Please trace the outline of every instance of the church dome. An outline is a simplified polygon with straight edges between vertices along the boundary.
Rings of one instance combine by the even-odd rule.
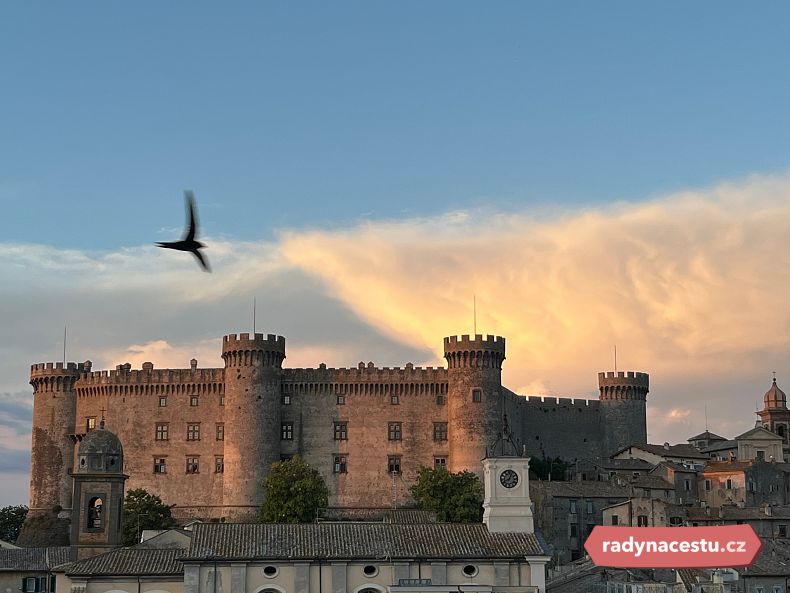
[[[787,405],[786,394],[776,385],[776,378],[774,378],[771,388],[764,394],[764,404],[766,409],[787,409]]]
[[[78,454],[78,466],[75,471],[79,473],[123,473],[123,450],[119,438],[113,433],[104,428],[103,419],[98,429],[90,430],[80,443]]]

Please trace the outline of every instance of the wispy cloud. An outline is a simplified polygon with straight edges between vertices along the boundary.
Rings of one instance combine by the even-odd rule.
[[[1,324],[16,339],[0,342],[0,391],[25,393],[30,362],[61,359],[63,323],[69,323],[68,359],[92,359],[97,369],[127,362],[183,367],[195,356],[201,366],[220,366],[220,336],[227,332],[252,330],[252,298],[257,296],[257,330],[287,335],[290,366],[353,366],[360,360],[392,365],[408,362],[440,365],[442,336],[473,331],[472,299],[477,298],[477,331],[508,336],[505,384],[521,392],[596,397],[596,372],[613,368],[613,346],[617,343],[619,368],[650,371],[649,428],[652,441],[679,441],[704,428],[704,401],[708,402],[710,428],[730,437],[751,427],[755,402],[768,386],[772,369],[788,377],[790,310],[784,303],[790,284],[790,251],[787,247],[785,221],[790,219],[790,177],[754,178],[705,190],[685,192],[641,203],[619,203],[604,208],[539,214],[480,210],[390,221],[363,220],[343,230],[287,230],[274,242],[243,242],[206,238],[215,274],[203,274],[187,254],[171,253],[147,246],[97,253],[56,249],[43,245],[0,245]],[[0,431],[0,440],[7,448],[15,436]],[[0,423],[1,431],[20,428]]]

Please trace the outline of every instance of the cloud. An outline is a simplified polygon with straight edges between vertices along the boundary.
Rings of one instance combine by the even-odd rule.
[[[790,287],[790,250],[787,245],[785,222],[790,219],[790,177],[755,177],[737,184],[730,183],[706,190],[684,192],[643,203],[620,203],[596,210],[559,212],[539,219],[526,213],[460,212],[433,218],[374,222],[339,231],[289,232],[282,236],[282,252],[289,263],[324,280],[331,293],[381,333],[433,350],[435,360],[440,360],[441,336],[473,330],[472,300],[476,295],[478,332],[502,334],[508,337],[505,383],[570,395],[595,395],[596,372],[613,368],[613,348],[618,345],[618,368],[649,371],[654,382],[650,400],[652,424],[668,431],[664,438],[677,441],[688,437],[681,431],[705,424],[701,408],[681,418],[669,414],[690,396],[711,402],[711,420],[723,422],[731,415],[743,418],[743,428],[751,422],[751,396],[746,406],[732,385],[749,383],[754,392],[790,353],[787,335],[790,314],[785,295]],[[698,392],[686,393],[681,386],[704,377],[719,386],[697,385]]]
[[[287,336],[288,366],[351,366],[371,360],[383,366],[442,363],[442,337],[473,331],[473,297],[477,299],[477,332],[503,334],[508,340],[503,382],[519,392],[578,397],[597,397],[597,371],[613,369],[613,347],[617,344],[618,368],[651,372],[648,418],[650,440],[676,442],[704,429],[706,402],[710,429],[730,437],[752,427],[754,407],[770,384],[770,371],[777,370],[780,384],[788,373],[790,310],[785,303],[790,283],[790,251],[787,247],[785,221],[790,219],[790,177],[758,177],[638,203],[621,203],[575,211],[499,212],[484,208],[433,217],[366,221],[339,230],[284,230],[275,241],[241,242],[226,238],[206,238],[215,274],[203,274],[188,255],[142,246],[101,253],[57,249],[44,245],[0,244],[0,324],[13,339],[0,342],[0,391],[28,395],[0,406],[0,413],[29,401],[29,364],[63,357],[63,325],[68,324],[67,358],[93,361],[97,370],[125,362],[185,367],[194,356],[202,367],[219,366],[222,334],[252,330],[252,299],[257,298],[257,330]],[[25,441],[18,432],[29,421],[18,415],[0,426],[0,446],[16,451]]]

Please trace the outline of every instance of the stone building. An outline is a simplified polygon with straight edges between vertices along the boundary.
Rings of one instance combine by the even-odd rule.
[[[591,532],[594,526],[603,524],[603,510],[611,505],[629,500],[633,493],[631,487],[612,482],[586,481],[553,481],[532,482],[531,491],[535,506],[535,524],[553,547],[552,561],[556,565],[566,564],[579,558],[585,554],[583,547],[584,542]]]
[[[518,396],[501,384],[501,370],[505,355],[505,338],[492,336],[452,336],[444,339],[445,368],[424,367],[377,368],[371,362],[354,368],[284,368],[285,338],[273,335],[229,334],[222,339],[223,368],[200,368],[193,358],[189,369],[157,369],[147,361],[139,371],[126,364],[111,370],[95,371],[90,363],[36,364],[30,369],[34,398],[30,500],[31,516],[58,508],[67,516],[74,508],[70,474],[75,467],[75,446],[95,429],[103,415],[124,444],[124,470],[129,476],[127,488],[143,488],[162,497],[182,517],[241,519],[255,514],[262,497],[260,485],[272,462],[298,454],[321,473],[329,488],[331,506],[384,507],[408,501],[410,487],[421,467],[446,467],[452,471],[469,470],[482,474],[481,460],[499,433],[503,416],[507,417],[516,440],[528,455],[571,459],[592,455],[604,456],[627,445],[646,442],[645,410],[649,376],[644,373],[598,373],[599,399],[595,401]]]
[[[709,462],[700,473],[698,484],[698,497],[706,506],[715,507],[730,505],[756,507],[766,503],[772,505],[788,505],[787,464],[754,460],[747,461]]]

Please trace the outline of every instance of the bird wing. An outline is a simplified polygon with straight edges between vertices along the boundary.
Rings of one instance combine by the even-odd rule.
[[[195,255],[201,265],[206,272],[211,272],[207,259],[201,254],[199,250],[190,251]]]
[[[194,196],[194,193],[190,190],[184,191],[187,208],[189,225],[183,240],[184,241],[193,241],[197,233],[197,220]]]

